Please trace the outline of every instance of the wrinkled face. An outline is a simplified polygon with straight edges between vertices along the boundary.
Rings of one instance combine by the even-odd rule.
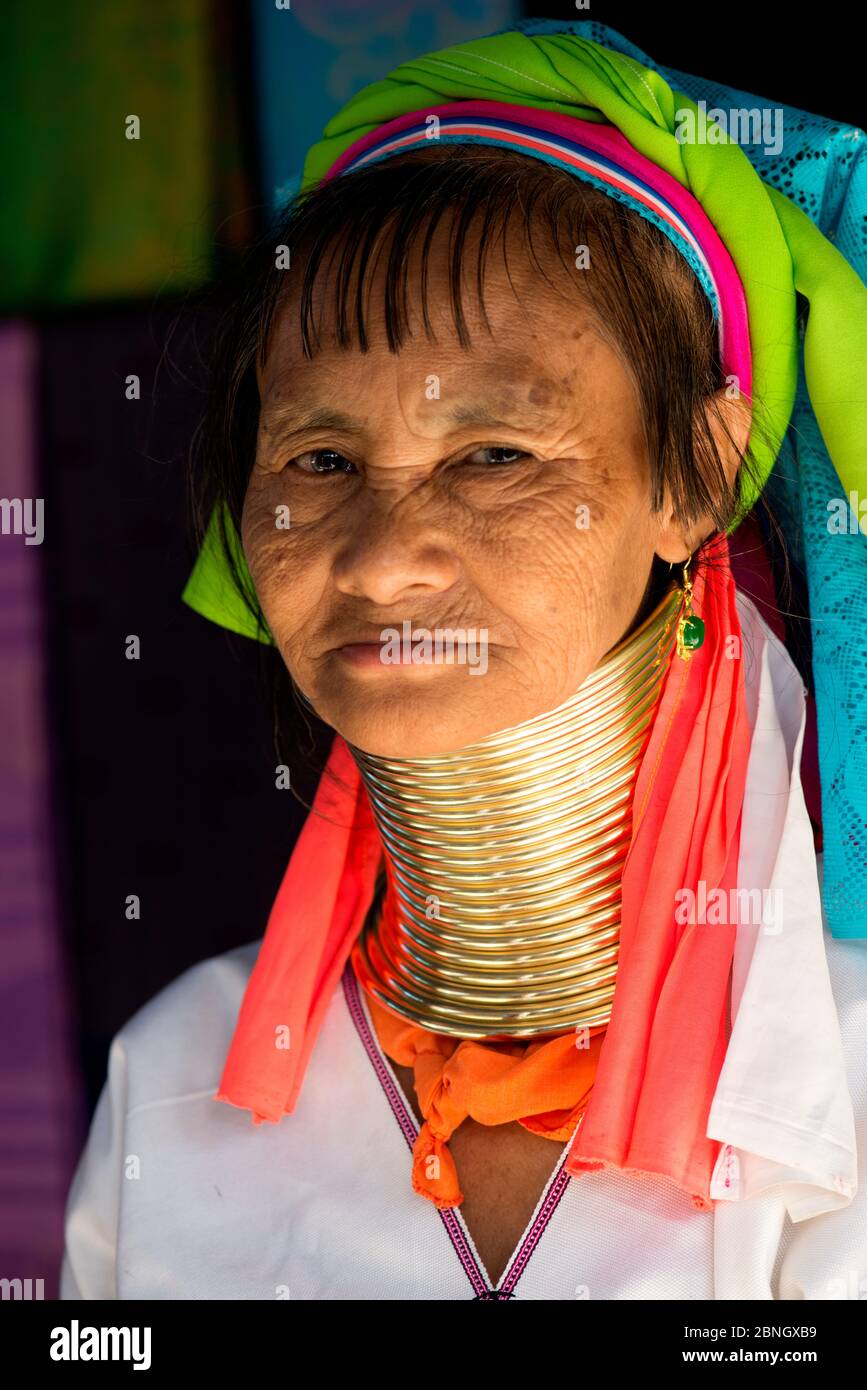
[[[463,303],[472,346],[459,344],[450,306],[444,228],[439,226],[429,264],[428,312],[436,342],[423,329],[420,307],[410,295],[410,339],[393,355],[385,339],[380,270],[370,276],[366,315],[371,350],[339,349],[329,328],[326,271],[316,291],[321,349],[308,361],[301,350],[297,299],[289,296],[278,316],[260,377],[261,413],[255,462],[246,494],[242,530],[244,548],[265,616],[291,675],[323,720],[362,750],[386,756],[413,757],[454,750],[562,704],[633,624],[644,596],[654,554],[681,561],[689,551],[665,512],[653,517],[637,396],[620,358],[598,333],[568,272],[553,262],[547,284],[521,246],[489,258],[485,281],[486,328],[473,289],[475,257],[469,253]]]

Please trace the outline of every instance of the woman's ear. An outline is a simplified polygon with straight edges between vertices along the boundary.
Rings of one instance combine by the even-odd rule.
[[[740,393],[732,394],[728,387],[711,397],[704,408],[705,418],[730,487],[734,485],[741,462],[749,441],[752,417],[752,410]],[[657,537],[656,554],[669,563],[682,563],[716,527],[711,515],[701,516],[686,527],[675,518],[670,496],[667,492]]]
[[[711,397],[704,409],[706,421],[712,435],[730,485],[734,484],[737,472],[749,441],[752,419],[752,409],[737,389],[727,387]]]

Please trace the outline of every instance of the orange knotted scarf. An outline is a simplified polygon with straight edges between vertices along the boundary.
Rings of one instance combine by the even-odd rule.
[[[446,1143],[467,1116],[486,1126],[516,1121],[532,1132],[557,1142],[570,1139],[589,1101],[606,1026],[570,1031],[547,1040],[483,1043],[431,1032],[390,1012],[365,990],[365,997],[382,1051],[399,1065],[414,1068],[415,1088],[424,1120],[413,1148],[412,1186],[439,1208],[458,1206],[463,1200],[455,1163]]]

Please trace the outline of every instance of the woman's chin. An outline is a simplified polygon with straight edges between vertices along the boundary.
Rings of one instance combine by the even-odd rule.
[[[355,688],[343,698],[336,698],[336,691],[318,705],[319,715],[357,749],[373,755],[394,758],[416,758],[453,752],[508,727],[533,713],[522,710],[511,717],[512,702],[491,683],[481,677],[472,679],[464,672],[429,682],[390,683],[389,688]]]

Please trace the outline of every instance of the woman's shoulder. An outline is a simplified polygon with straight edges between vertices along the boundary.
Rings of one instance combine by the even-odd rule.
[[[109,1053],[109,1071],[121,1068],[125,1075],[127,1108],[172,1098],[216,1085],[233,1033],[243,995],[261,945],[261,938],[198,962],[186,969],[140,1007],[114,1035]]]
[[[129,1123],[134,1114],[146,1122],[144,1131],[139,1127],[136,1143],[141,1143],[150,1117],[145,1112],[182,1115],[181,1103],[195,1105],[215,1093],[245,988],[262,941],[257,940],[192,965],[140,1007],[114,1035],[109,1051],[107,1073],[68,1195],[65,1216],[65,1242],[60,1281],[60,1299],[114,1299],[118,1297],[117,1250],[121,1208],[130,1191],[125,1161],[130,1141]]]

